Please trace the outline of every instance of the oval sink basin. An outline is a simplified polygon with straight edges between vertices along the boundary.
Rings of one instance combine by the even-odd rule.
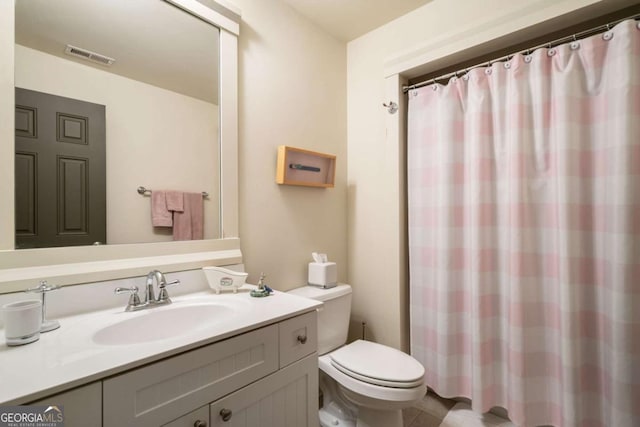
[[[228,320],[238,314],[238,308],[231,304],[215,303],[203,303],[187,305],[150,308],[135,314],[135,316],[100,329],[93,336],[93,341],[99,344],[110,345],[129,345],[173,338],[211,327],[212,323],[217,323]]]

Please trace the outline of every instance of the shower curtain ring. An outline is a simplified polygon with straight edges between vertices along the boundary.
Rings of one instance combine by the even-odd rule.
[[[575,50],[579,49],[580,45],[580,43],[577,39],[577,37],[574,33],[573,37],[573,41],[569,44],[571,50]]]

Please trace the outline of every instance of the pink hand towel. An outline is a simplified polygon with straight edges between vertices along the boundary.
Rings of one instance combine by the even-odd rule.
[[[151,207],[152,225],[155,227],[171,227],[173,223],[172,218],[172,214],[167,208],[165,191],[159,191],[153,191],[151,194]]]
[[[180,191],[166,191],[166,206],[169,211],[178,212],[183,212],[184,208],[184,199],[183,197],[184,193]]]
[[[199,240],[203,239],[204,229],[204,210],[203,197],[201,193],[183,193],[183,212],[174,212],[173,231],[173,236],[174,240]]]

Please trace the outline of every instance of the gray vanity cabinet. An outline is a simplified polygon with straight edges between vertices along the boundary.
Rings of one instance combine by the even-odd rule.
[[[121,427],[126,426],[147,427],[318,427],[318,400],[317,313],[313,311],[172,356],[32,403],[34,405],[64,405],[65,427]]]
[[[186,426],[203,427],[207,426],[288,427],[318,427],[318,404],[317,400],[318,380],[317,349],[317,314],[313,311],[165,359],[103,380],[103,427],[144,426],[156,427],[166,425],[173,427]],[[210,412],[201,409],[209,405]]]
[[[318,397],[317,316],[316,311],[285,320],[278,324],[279,362],[280,369],[272,374],[212,403],[210,407],[211,426],[216,427],[318,427]]]
[[[102,424],[102,383],[98,381],[93,383],[76,388],[69,391],[50,396],[40,400],[28,403],[28,405],[47,406],[63,406],[64,425],[68,427],[80,426],[87,427],[100,427]]]
[[[171,421],[182,414],[186,414],[250,383],[278,370],[278,325],[275,324],[186,352],[116,376],[103,381],[103,395],[104,427],[141,426],[157,427]]]

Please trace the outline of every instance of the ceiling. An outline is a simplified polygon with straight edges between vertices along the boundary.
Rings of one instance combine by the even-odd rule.
[[[213,103],[218,104],[218,49],[219,33],[218,29],[164,1],[149,0],[16,0],[16,43],[69,60]],[[107,67],[64,54],[66,44],[114,58],[114,64]]]
[[[16,0],[16,43],[105,71],[117,74],[217,104],[218,90],[218,31],[209,25],[163,1],[152,0]],[[350,41],[427,3],[432,0],[282,0],[340,41]],[[115,63],[107,67],[65,55],[66,44],[115,58]],[[203,56],[201,52],[212,52]]]
[[[337,39],[344,41],[350,41],[423,5],[432,0],[282,0]]]

